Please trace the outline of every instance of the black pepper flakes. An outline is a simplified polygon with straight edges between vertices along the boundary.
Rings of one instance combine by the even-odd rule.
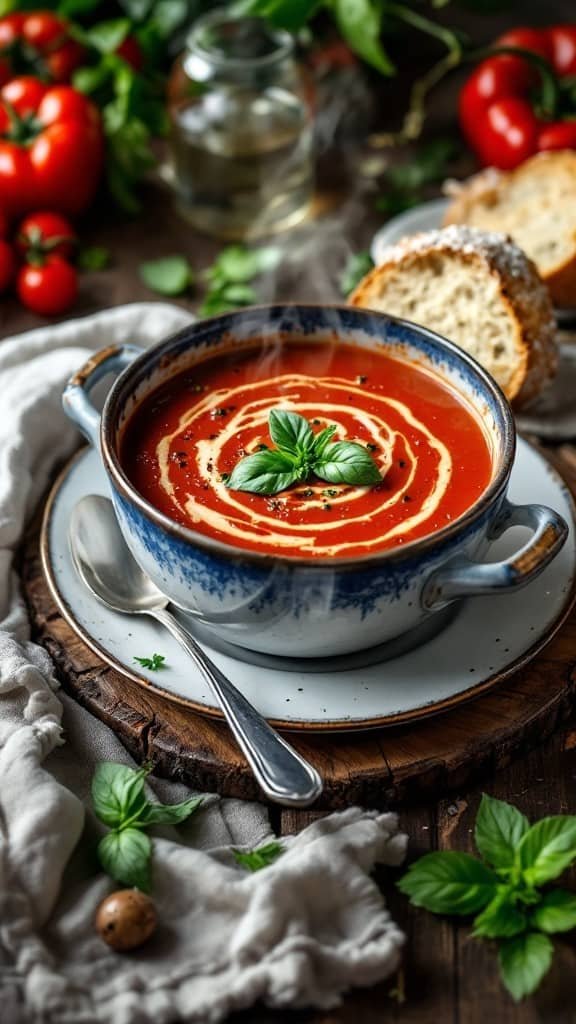
[[[405,494],[402,499],[404,503],[405,502],[411,502],[412,500],[411,496],[407,494]]]
[[[373,443],[366,443],[366,448],[371,451],[377,451],[379,450],[379,446]]]
[[[361,374],[356,376],[356,383],[358,384],[362,384],[366,383],[367,379],[367,376]]]

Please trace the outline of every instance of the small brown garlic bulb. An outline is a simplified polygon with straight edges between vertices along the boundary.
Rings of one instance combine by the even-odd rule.
[[[154,905],[150,897],[137,889],[124,889],[112,893],[106,897],[98,907],[95,920],[95,927],[101,939],[117,952],[127,951],[139,947],[151,937],[157,927],[157,917]]]

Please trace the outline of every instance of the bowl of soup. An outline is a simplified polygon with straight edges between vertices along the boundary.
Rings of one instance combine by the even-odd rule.
[[[427,329],[378,313],[351,308],[273,305],[235,312],[198,322],[148,350],[116,345],[97,354],[72,378],[64,393],[64,410],[100,451],[122,532],[137,561],[172,602],[200,622],[208,636],[249,650],[287,657],[323,658],[363,651],[444,623],[446,608],[464,597],[506,591],[529,583],[553,558],[567,537],[567,525],[556,512],[541,505],[512,505],[506,494],[515,451],[515,429],[509,405],[493,380],[469,355]],[[483,563],[491,541],[514,523],[530,527],[531,537],[506,561]],[[119,373],[99,416],[89,397],[94,383],[111,370]]]

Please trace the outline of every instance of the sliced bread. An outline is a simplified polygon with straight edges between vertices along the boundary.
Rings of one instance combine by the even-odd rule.
[[[517,406],[524,405],[538,395],[555,372],[557,364],[555,326],[549,294],[539,277],[534,265],[509,237],[462,226],[453,226],[408,237],[384,251],[381,264],[362,280],[349,298],[352,305],[386,312],[420,324],[455,342],[481,363],[496,380],[508,398]]]
[[[461,184],[451,183],[452,202],[445,215],[444,224],[463,223],[486,230],[508,233],[535,263],[540,275],[549,288],[554,304],[558,307],[576,307],[576,151],[562,151],[541,152],[510,172],[500,172],[490,168]]]

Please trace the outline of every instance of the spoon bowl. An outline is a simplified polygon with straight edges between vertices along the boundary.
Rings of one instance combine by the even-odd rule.
[[[112,504],[107,498],[97,495],[88,495],[81,499],[73,510],[70,521],[69,538],[73,562],[81,579],[98,600],[110,609],[123,614],[143,614],[151,616],[165,626],[187,652],[215,694],[226,719],[262,790],[271,801],[290,806],[308,806],[318,798],[324,786],[317,771],[275,731],[211,660],[194,638],[181,625],[168,609],[169,601],[143,571],[133,557],[120,530]]]
[[[88,495],[81,499],[73,509],[70,524],[70,546],[75,568],[85,584],[104,604],[116,611],[127,614],[148,613],[166,608],[169,602],[135,560],[122,535],[110,500],[100,495]]]

